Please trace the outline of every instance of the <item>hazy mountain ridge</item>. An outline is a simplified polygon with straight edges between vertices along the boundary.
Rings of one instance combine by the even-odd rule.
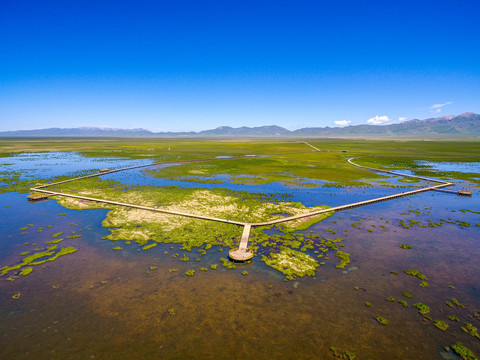
[[[56,128],[0,132],[0,137],[480,137],[480,115],[469,112],[457,116],[451,115],[421,120],[414,119],[395,124],[385,125],[358,125],[343,127],[318,127],[304,128],[292,131],[276,125],[253,127],[243,127],[235,128],[228,126],[221,126],[215,129],[193,132],[153,132],[142,128],[126,129],[92,127],[70,128]]]

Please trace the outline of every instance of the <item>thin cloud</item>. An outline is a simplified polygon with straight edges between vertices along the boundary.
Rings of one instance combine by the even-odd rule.
[[[431,114],[432,113],[439,113],[441,112],[443,107],[449,105],[453,103],[453,102],[450,101],[442,104],[436,104],[432,105],[429,109]]]
[[[351,124],[351,121],[347,120],[341,120],[337,121],[334,121],[334,124],[338,126],[347,126]]]
[[[368,124],[377,125],[382,124],[384,123],[393,120],[388,117],[389,116],[384,115],[382,116],[376,115],[376,116],[369,119],[367,121]]]
[[[400,117],[399,116],[398,121],[404,121],[408,119],[405,117]]]

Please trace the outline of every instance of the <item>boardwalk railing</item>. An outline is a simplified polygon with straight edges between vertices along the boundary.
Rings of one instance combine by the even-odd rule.
[[[353,162],[354,157],[347,160],[351,165],[371,171],[387,173],[399,176],[414,178],[426,181],[440,183],[438,185],[417,189],[383,197],[343,205],[315,211],[308,213],[296,215],[268,221],[253,223],[249,223],[219,218],[176,211],[172,211],[164,209],[133,204],[123,203],[115,201],[82,196],[47,190],[45,188],[60,184],[103,175],[111,174],[117,172],[140,168],[162,165],[168,165],[221,160],[232,160],[244,157],[240,156],[226,159],[208,159],[188,160],[169,162],[159,162],[150,164],[133,166],[101,172],[34,187],[29,190],[56,196],[60,196],[112,205],[121,206],[162,213],[199,219],[227,223],[242,226],[244,226],[238,250],[232,253],[241,260],[251,257],[252,253],[247,250],[251,227],[258,226],[267,226],[319,215],[325,213],[345,210],[353,208],[390,200],[432,190],[439,190],[444,187],[450,186],[455,184],[449,182],[413,175],[405,174],[394,171],[383,170],[360,165]],[[304,142],[304,144],[311,147],[317,151],[322,151],[308,143]]]

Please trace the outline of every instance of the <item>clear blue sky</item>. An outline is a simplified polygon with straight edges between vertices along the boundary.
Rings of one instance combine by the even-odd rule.
[[[97,1],[81,0],[43,1],[1,0],[0,5],[0,131],[57,127],[99,126],[173,131],[210,129],[221,125],[240,126],[280,125],[290,129],[311,126],[331,126],[347,124],[382,123],[414,118],[425,118],[469,111],[480,113],[480,1],[424,1],[333,1],[181,1]]]

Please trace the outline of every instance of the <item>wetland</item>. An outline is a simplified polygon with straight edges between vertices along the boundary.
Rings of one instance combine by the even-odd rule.
[[[32,140],[0,140],[0,329],[0,358],[107,359],[125,358],[200,359],[229,358],[330,359],[340,358],[371,359],[459,359],[470,354],[480,357],[480,344],[477,329],[480,324],[480,203],[477,196],[480,183],[480,147],[478,142],[317,140],[310,143],[322,150],[318,152],[298,141],[222,140],[116,140],[58,139]],[[433,185],[429,182],[360,169],[345,162],[353,156],[358,164],[454,182],[452,189],[466,189],[473,192],[472,198],[432,191],[375,204],[274,225],[252,227],[248,245],[254,256],[248,263],[235,263],[228,259],[228,250],[238,247],[243,228],[238,225],[179,216],[58,196],[40,202],[26,202],[29,188],[103,170],[161,162],[166,164],[108,174],[47,187],[53,191],[245,222],[262,222]],[[180,161],[210,159],[186,164]]]

